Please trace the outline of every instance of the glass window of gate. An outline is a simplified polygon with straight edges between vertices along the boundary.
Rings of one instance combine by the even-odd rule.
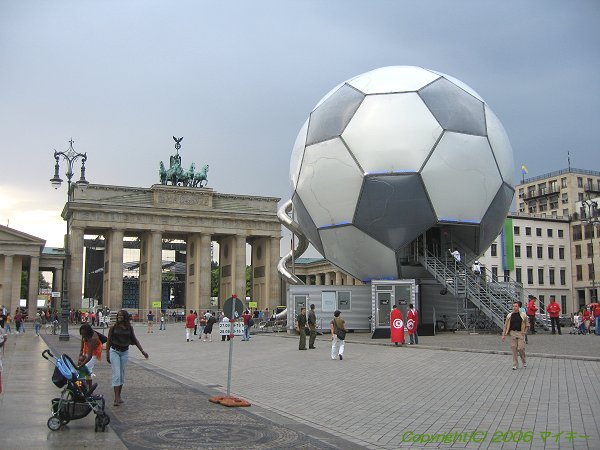
[[[294,308],[295,306],[294,313],[294,317],[296,317],[300,313],[300,309],[302,308],[306,308],[307,299],[308,295],[294,295]]]
[[[378,315],[377,320],[377,326],[389,326],[389,318],[391,309],[392,297],[391,292],[377,292]]]

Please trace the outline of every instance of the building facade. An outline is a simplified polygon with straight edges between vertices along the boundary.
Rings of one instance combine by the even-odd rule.
[[[600,263],[600,227],[598,223],[590,223],[590,213],[582,203],[600,197],[600,171],[569,168],[525,179],[516,187],[517,197],[517,206],[520,213],[538,214],[542,217],[568,217],[570,221],[571,249],[571,274],[575,307],[579,308],[592,302],[597,299],[596,276],[595,269]]]

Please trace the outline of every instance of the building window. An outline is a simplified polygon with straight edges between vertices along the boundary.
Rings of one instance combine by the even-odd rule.
[[[518,226],[514,226],[513,231],[514,231],[514,235],[520,235],[520,227]]]
[[[516,280],[518,283],[522,283],[522,269],[519,267],[518,266],[515,270],[515,276]]]
[[[519,188],[518,197],[519,198],[523,198],[524,194],[524,190],[523,188]]]
[[[590,224],[588,224],[584,226],[584,235],[585,239],[592,239],[593,237],[593,226]]]
[[[557,198],[555,199],[551,199],[550,202],[550,206],[549,206],[551,210],[555,210],[558,209],[559,203],[558,205],[558,200]],[[556,212],[554,211],[553,211],[554,213]],[[555,217],[555,214],[554,215]]]
[[[495,243],[494,242],[491,246],[491,256],[493,257],[497,256],[497,244]]]
[[[583,281],[582,265],[576,265],[576,280],[579,281]]]
[[[588,278],[591,282],[591,280],[595,280],[594,265],[592,264],[588,264]]]
[[[549,183],[550,192],[553,193],[558,192],[558,184],[557,180],[551,180]]]
[[[542,259],[543,257],[543,246],[539,245],[541,246],[537,246],[537,257],[538,259]]]
[[[577,177],[577,186],[578,188],[582,188],[583,186],[583,181],[582,177]]]
[[[561,310],[565,315],[567,308],[567,296],[565,295],[561,295]]]
[[[533,285],[533,268],[528,268],[527,271],[527,281],[528,285]]]
[[[542,268],[538,268],[538,284],[543,285],[544,283],[544,269]]]
[[[498,282],[498,267],[494,266],[493,265],[491,270],[492,272],[492,281],[494,282]]]
[[[528,258],[532,258],[532,247],[531,245],[527,245],[526,248],[526,257]]]
[[[572,228],[572,233],[573,239],[574,241],[578,241],[582,239],[582,232],[581,225],[574,225]]]
[[[504,270],[504,280],[502,280],[506,282],[510,281],[510,270]]]
[[[537,209],[536,205],[534,204],[529,206],[529,213],[536,213]]]
[[[551,285],[555,285],[555,269],[553,268],[549,268],[549,284]]]
[[[562,229],[558,229],[557,231],[557,235],[559,238],[563,238],[564,237],[564,233]]]
[[[561,178],[561,186],[562,188],[566,188],[567,186],[567,178],[565,177],[566,178]]]
[[[514,248],[515,252],[515,257],[521,257],[521,246],[517,244]]]
[[[336,292],[337,298],[337,308],[341,311],[350,311],[351,309],[351,291],[338,291]]]
[[[560,274],[559,272],[560,280],[560,284],[563,286],[567,285],[566,284],[566,270],[564,269],[560,269]]]
[[[565,251],[564,247],[559,247],[559,258],[560,260],[564,260],[565,258]]]
[[[584,196],[583,193],[579,192],[581,193],[578,193],[578,201],[580,202],[584,200]]]
[[[531,227],[526,227],[525,230],[527,236],[531,236]]]
[[[575,258],[577,259],[581,259],[581,245],[576,245],[575,248]]]
[[[554,247],[552,246],[548,246],[548,258],[550,259],[554,259]]]
[[[587,246],[587,256],[591,258],[592,256],[593,258],[593,245],[592,243],[588,243]]]
[[[542,228],[536,228],[536,235],[537,237],[541,237],[542,235]]]
[[[569,210],[567,209],[563,209],[563,213],[562,214],[564,218],[565,216],[565,218],[569,216]]]
[[[553,237],[553,229],[549,228],[547,230],[547,237],[551,237],[549,238]]]

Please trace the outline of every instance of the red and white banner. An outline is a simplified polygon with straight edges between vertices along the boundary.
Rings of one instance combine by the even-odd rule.
[[[402,314],[399,309],[393,309],[390,315],[391,342],[395,343],[399,343],[404,344],[405,340],[404,335],[404,322]]]
[[[418,323],[418,317],[416,310],[413,313],[413,310],[409,310],[407,314],[407,320],[406,327],[408,331],[409,335],[411,335],[415,333],[417,329]]]

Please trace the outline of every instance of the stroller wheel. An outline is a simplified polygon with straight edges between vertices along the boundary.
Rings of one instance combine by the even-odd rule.
[[[48,428],[53,431],[58,431],[62,425],[61,420],[57,417],[52,417],[48,418],[47,424]]]

